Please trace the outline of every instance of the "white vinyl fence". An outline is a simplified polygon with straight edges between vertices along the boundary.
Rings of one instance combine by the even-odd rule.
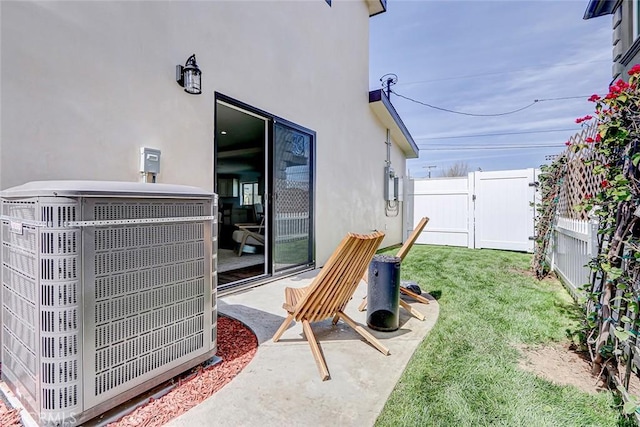
[[[275,219],[276,237],[279,242],[286,241],[290,241],[308,238],[309,234],[309,213],[305,212],[297,213],[277,213]]]
[[[406,226],[409,233],[422,217],[427,216],[430,220],[418,239],[416,243],[467,247],[472,248],[487,248],[533,252],[535,229],[535,206],[537,201],[536,182],[538,169],[489,172],[471,172],[467,177],[423,179],[413,180],[407,187],[407,199],[413,204],[408,209]],[[576,297],[581,293],[579,289],[590,280],[590,270],[587,264],[598,252],[598,220],[584,220],[559,217],[555,226],[547,256],[551,269],[560,276],[570,292]]]
[[[465,177],[457,178],[415,180],[413,184],[413,223],[411,229],[423,217],[429,217],[430,221],[415,243],[470,247],[474,248],[473,225],[473,194],[469,187],[472,181]]]
[[[576,299],[580,293],[579,289],[590,280],[590,270],[587,265],[591,259],[597,255],[598,249],[597,233],[598,229],[598,222],[594,220],[588,221],[564,218],[560,217],[554,229],[548,257],[551,269],[557,273],[563,280],[565,285]]]
[[[418,179],[413,182],[413,194],[409,195],[413,200],[412,227],[424,216],[430,217],[430,221],[418,239],[416,243],[458,246],[473,248],[489,248],[533,252],[537,170],[532,168],[519,170],[487,172],[473,172],[464,177],[450,178]]]

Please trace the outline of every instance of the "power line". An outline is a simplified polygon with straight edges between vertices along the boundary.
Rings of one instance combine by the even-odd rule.
[[[424,80],[402,83],[398,83],[398,85],[412,85],[424,83],[428,83],[444,81],[479,78],[486,76],[500,75],[524,72],[531,70],[555,68],[594,63],[607,62],[611,62],[608,60],[594,60],[596,61],[577,62],[575,63],[559,64],[549,66],[531,67],[520,69],[504,71],[480,73],[470,75],[451,77],[447,77]]]
[[[434,109],[455,114],[477,117],[492,117],[503,116],[513,114],[522,111],[531,107],[539,102],[549,101],[553,101],[569,99],[575,99],[584,97],[586,100],[589,96],[577,96],[556,98],[536,99],[531,103],[523,107],[513,110],[505,112],[500,113],[488,114],[483,114],[463,112],[449,109],[432,105],[400,94],[393,90],[390,91],[399,97],[418,104]]]
[[[400,94],[395,91],[390,91],[399,97],[407,100],[430,108],[442,111],[461,115],[477,117],[485,117],[502,116],[516,113],[522,111],[531,107],[539,101],[535,100],[529,104],[521,108],[514,110],[506,112],[494,114],[479,114],[463,112],[448,109],[441,107],[436,106],[420,101],[410,98]]]
[[[592,95],[582,95],[580,96],[569,96],[565,97],[549,98],[545,98],[537,99],[538,102],[551,101],[565,100],[574,99],[583,99],[586,101]]]
[[[555,144],[539,144],[541,145],[515,146],[485,146],[451,147],[420,147],[419,146],[420,150],[429,151],[457,151],[466,150],[470,151],[481,150],[502,150],[525,149],[550,148],[565,148],[561,145]]]
[[[488,151],[480,153],[475,153],[471,155],[467,153],[458,152],[446,153],[437,153],[438,156],[443,156],[445,157],[432,158],[431,161],[438,164],[445,164],[443,163],[464,160],[469,160],[476,161],[480,159],[511,158],[512,157],[522,155],[521,153],[506,151]],[[435,152],[430,155],[436,156]]]
[[[572,131],[578,131],[574,128],[567,128],[565,129],[549,129],[543,130],[521,131],[498,133],[472,134],[451,136],[435,137],[426,137],[414,138],[414,140],[428,140],[451,139],[467,138],[478,137],[493,136],[516,135],[524,134],[547,133],[559,132]]]

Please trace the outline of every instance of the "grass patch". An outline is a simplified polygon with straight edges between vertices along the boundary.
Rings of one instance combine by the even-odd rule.
[[[517,344],[542,344],[560,341],[566,338],[566,329],[574,327],[572,299],[558,281],[539,282],[527,273],[532,255],[511,252],[430,246],[415,246],[402,263],[402,279],[415,281],[427,292],[439,296],[440,316],[434,329],[419,346],[377,420],[376,426],[626,426],[626,420],[621,416],[612,393],[587,394],[571,386],[557,386],[517,367],[519,352],[513,347]]]
[[[307,263],[309,260],[309,238],[300,238],[284,242],[280,242],[275,245],[274,255],[276,264],[297,265]]]

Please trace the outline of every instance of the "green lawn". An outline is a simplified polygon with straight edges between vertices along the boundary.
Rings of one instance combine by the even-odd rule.
[[[575,326],[571,318],[573,301],[558,281],[539,282],[527,274],[532,255],[510,252],[415,245],[402,263],[402,279],[418,281],[423,290],[437,297],[440,305],[440,317],[435,327],[418,348],[375,424],[381,426],[611,426],[627,425],[627,421],[622,418],[611,393],[588,394],[570,386],[558,386],[518,368],[516,344],[545,344],[566,339],[566,330]]]

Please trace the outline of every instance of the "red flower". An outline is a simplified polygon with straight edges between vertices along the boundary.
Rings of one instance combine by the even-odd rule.
[[[625,82],[621,79],[619,79],[615,84],[618,88],[622,90],[628,88],[630,88],[629,87],[628,83]]]
[[[588,200],[592,198],[593,196],[590,194],[586,194],[584,197],[585,200]]]
[[[600,134],[598,134],[600,133],[596,134],[595,141],[597,142],[601,142],[602,139]]]
[[[588,101],[593,102],[595,102],[601,99],[597,94],[593,94],[592,96],[588,98]]]
[[[618,96],[617,95],[616,93],[609,92],[611,93],[608,93],[605,97],[605,99],[614,99]]]
[[[566,141],[565,144],[567,146],[571,146],[571,142],[570,141]]]
[[[585,142],[589,143],[593,143],[594,141],[595,140],[591,137],[587,137],[585,140]]]
[[[636,64],[628,71],[628,75],[631,75],[640,74],[640,64]]]
[[[607,180],[603,180],[601,183],[601,187],[603,188],[607,188],[609,186],[609,182]]]
[[[592,119],[593,117],[589,115],[587,115],[581,118],[578,118],[574,121],[578,124]]]

